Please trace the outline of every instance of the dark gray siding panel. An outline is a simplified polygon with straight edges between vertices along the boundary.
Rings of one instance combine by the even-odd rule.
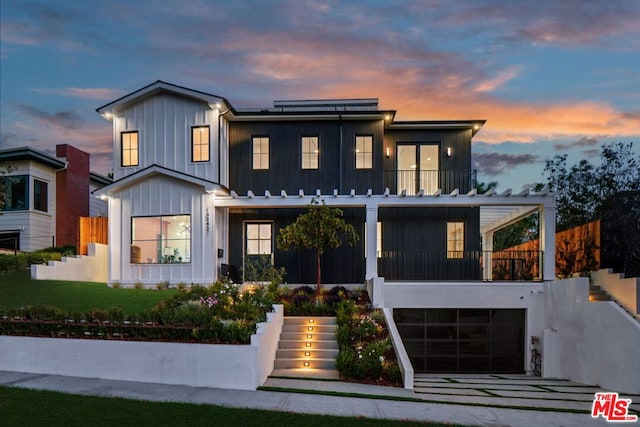
[[[389,280],[477,280],[481,279],[480,264],[480,247],[479,208],[453,207],[443,207],[439,208],[380,208],[378,220],[382,222],[383,232],[383,255],[379,262],[379,275]],[[447,259],[446,242],[446,225],[447,221],[463,221],[465,226],[465,253],[463,259]]]
[[[283,189],[289,194],[297,194],[300,188],[308,194],[320,189],[323,194],[331,194],[336,188],[344,195],[354,188],[360,195],[370,188],[378,193],[383,192],[383,121],[333,121],[234,122],[230,123],[230,189],[244,195],[249,189],[256,194],[264,194],[265,189],[277,194]],[[374,135],[374,168],[370,170],[355,170],[355,135]],[[302,170],[301,164],[300,141],[302,136],[319,136],[319,170]],[[270,140],[270,166],[268,170],[252,170],[252,136],[268,136]]]
[[[315,252],[308,250],[283,252],[277,249],[275,239],[280,229],[294,222],[298,215],[304,213],[307,209],[231,209],[229,217],[230,223],[230,256],[229,263],[237,267],[243,267],[243,224],[247,221],[273,221],[274,248],[273,257],[275,267],[285,267],[287,274],[284,280],[289,283],[296,283],[311,284],[316,283],[316,269]],[[327,284],[350,283],[364,283],[365,266],[363,242],[365,209],[343,209],[345,220],[354,226],[361,238],[357,245],[351,246],[346,244],[336,249],[329,249],[323,256],[321,261],[322,271],[322,282]]]

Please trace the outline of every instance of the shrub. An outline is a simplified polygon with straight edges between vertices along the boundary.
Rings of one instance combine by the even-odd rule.
[[[140,289],[144,288],[144,284],[140,282],[136,282],[134,285],[135,290],[136,289]]]
[[[156,284],[156,289],[160,290],[164,290],[169,288],[169,283],[168,281],[164,281]]]
[[[111,287],[117,289],[122,287],[120,286],[122,286],[120,282],[115,282],[111,284]]]
[[[316,294],[316,291],[311,287],[307,285],[305,285],[293,289],[291,294],[298,295],[304,295],[311,296]]]

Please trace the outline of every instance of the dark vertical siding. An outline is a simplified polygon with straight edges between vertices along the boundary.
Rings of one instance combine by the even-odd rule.
[[[383,122],[379,120],[356,121],[346,120],[332,120],[328,121],[237,122],[231,122],[230,127],[230,188],[243,195],[249,190],[261,196],[266,189],[277,195],[283,189],[289,194],[297,194],[300,188],[307,194],[314,193],[319,188],[323,194],[331,194],[335,188],[345,195],[353,188],[361,195],[370,188],[377,193],[383,192]],[[355,170],[355,135],[374,135],[374,168],[370,170]],[[319,136],[319,170],[301,170],[301,136]],[[270,166],[268,170],[252,170],[252,136],[270,136]]]
[[[394,280],[480,280],[479,259],[480,241],[479,218],[479,208],[455,207],[404,207],[402,208],[380,208],[378,219],[382,222],[383,232],[382,244],[383,256],[379,261],[379,275]],[[447,259],[447,242],[446,225],[448,221],[464,221],[465,259]]]
[[[285,267],[287,274],[284,280],[289,283],[302,283],[309,284],[316,283],[316,268],[315,253],[310,250],[284,252],[277,249],[275,241],[280,229],[294,222],[298,215],[307,211],[306,209],[231,209],[229,217],[230,223],[230,256],[229,263],[239,268],[243,266],[243,225],[245,221],[273,221],[274,266],[279,267]],[[360,237],[360,241],[355,246],[344,245],[336,249],[329,249],[323,256],[321,262],[323,283],[363,283],[365,270],[364,249],[363,243],[365,210],[352,208],[343,209],[345,220],[354,226]]]
[[[390,154],[389,158],[384,157],[383,167],[385,171],[395,171],[397,167],[396,151],[398,143],[430,144],[436,144],[440,146],[440,170],[445,172],[442,176],[441,186],[445,192],[449,192],[456,188],[465,193],[471,190],[471,181],[466,185],[462,185],[460,180],[453,178],[465,175],[463,171],[471,171],[471,144],[472,130],[394,130],[385,131],[384,144],[384,149],[389,148]],[[393,173],[387,173],[385,185],[394,191],[396,186]],[[459,171],[464,175],[447,174],[446,171]],[[447,157],[447,147],[451,147],[453,156]]]

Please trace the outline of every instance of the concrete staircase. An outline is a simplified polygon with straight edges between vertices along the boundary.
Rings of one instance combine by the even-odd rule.
[[[597,285],[591,284],[589,290],[589,300],[590,302],[597,301],[609,301],[612,299],[611,298],[601,287]]]
[[[339,379],[338,373],[335,367],[335,359],[338,353],[338,346],[335,335],[337,327],[335,317],[328,317],[299,316],[301,317],[285,317],[273,371],[270,377],[283,377],[321,379]]]

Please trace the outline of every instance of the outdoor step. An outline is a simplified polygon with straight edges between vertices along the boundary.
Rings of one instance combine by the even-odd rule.
[[[336,325],[326,325],[306,324],[302,325],[298,324],[284,324],[282,331],[287,332],[314,333],[318,332],[321,333],[331,333],[335,334],[337,327]]]
[[[285,332],[283,331],[280,336],[280,340],[297,340],[302,341],[319,340],[324,341],[335,340],[335,333],[309,332]]]
[[[279,349],[302,349],[306,348],[319,349],[338,349],[337,341],[333,340],[315,340],[311,341],[289,340],[285,340],[281,338],[279,345]],[[307,341],[310,345],[308,348],[306,345]]]
[[[319,325],[336,325],[336,317],[311,316],[284,316],[284,325],[292,325],[296,324],[303,325],[311,324],[311,323]],[[311,319],[314,322],[310,322]]]
[[[590,297],[590,301],[609,301],[612,299],[606,294],[591,294]]]
[[[274,369],[304,368],[313,369],[335,369],[335,359],[319,358],[314,358],[310,357],[308,358],[292,358],[276,359],[274,363]]]
[[[270,376],[273,377],[298,378],[310,379],[333,380],[338,380],[339,376],[338,371],[334,369],[315,369],[295,368],[290,369],[274,369]]]
[[[304,348],[300,349],[297,348],[293,349],[277,349],[276,359],[299,358],[306,358],[310,357],[315,358],[331,359],[335,359],[338,354],[339,350],[337,349]],[[306,353],[310,354],[307,357]]]

